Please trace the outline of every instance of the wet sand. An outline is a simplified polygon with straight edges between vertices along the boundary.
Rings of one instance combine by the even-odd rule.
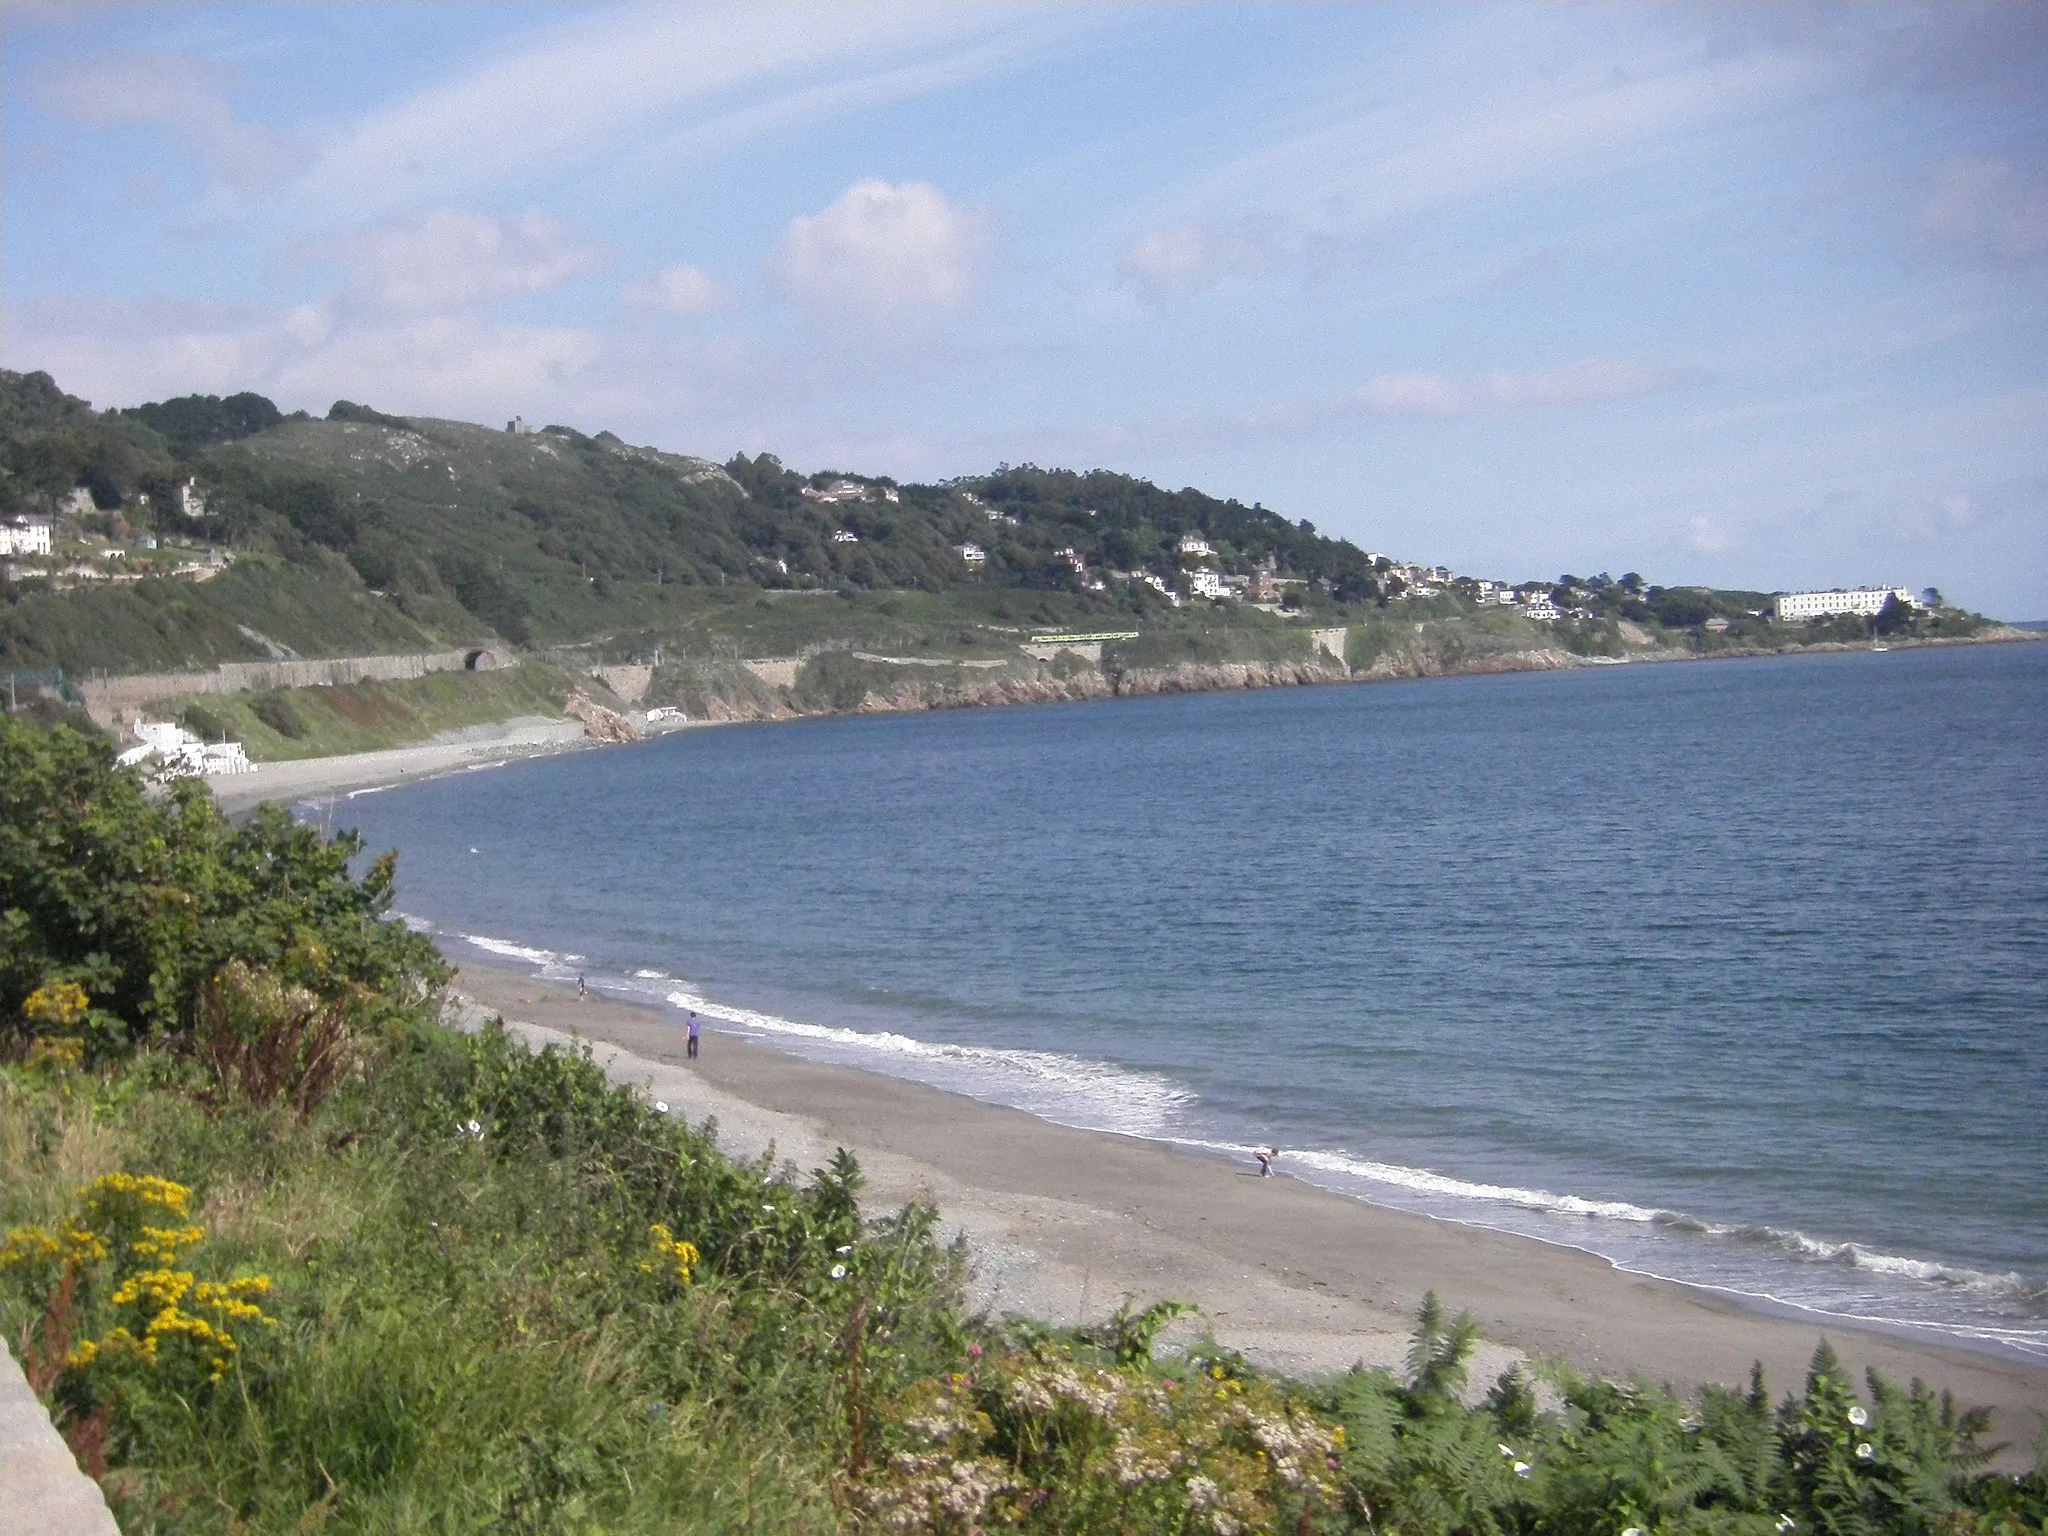
[[[885,1076],[806,1061],[706,1027],[699,1061],[686,1061],[681,1027],[663,1012],[595,997],[509,969],[466,964],[453,987],[481,1013],[501,1013],[537,1042],[581,1035],[618,1080],[640,1084],[693,1122],[715,1115],[726,1148],[753,1157],[770,1147],[808,1172],[842,1145],[860,1156],[875,1209],[927,1198],[969,1241],[976,1265],[976,1305],[1064,1324],[1105,1319],[1124,1298],[1194,1301],[1204,1316],[1168,1335],[1169,1342],[1203,1328],[1266,1367],[1297,1375],[1401,1360],[1422,1295],[1433,1288],[1451,1311],[1470,1311],[1487,1339],[1472,1375],[1480,1389],[1521,1354],[1560,1359],[1586,1372],[1669,1383],[1685,1391],[1710,1382],[1739,1386],[1761,1359],[1775,1396],[1797,1388],[1823,1335],[1858,1376],[1870,1366],[1901,1382],[1917,1378],[1995,1411],[1996,1438],[2015,1444],[2006,1460],[2025,1465],[2048,1401],[2048,1367],[1856,1328],[1787,1310],[1779,1316],[1710,1292],[1623,1273],[1594,1254],[1364,1204],[1284,1177],[1260,1180],[1255,1169],[1129,1137],[1058,1127],[1025,1114]]]

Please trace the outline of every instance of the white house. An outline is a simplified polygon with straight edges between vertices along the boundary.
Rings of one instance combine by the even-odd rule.
[[[119,755],[116,766],[135,766],[154,758],[160,762],[154,776],[163,780],[248,773],[255,771],[241,742],[208,743],[173,722],[137,721],[133,731],[142,744]]]
[[[1539,592],[1531,594],[1521,608],[1523,615],[1529,619],[1541,622],[1555,622],[1564,616],[1549,596]]]
[[[1895,596],[1906,606],[1919,606],[1914,594],[1903,588],[1884,587],[1800,592],[1779,595],[1775,601],[1775,616],[1780,620],[1796,619],[1803,620],[1839,614],[1873,616],[1880,612],[1888,599]]]
[[[1194,533],[1189,533],[1181,538],[1178,545],[1179,554],[1184,558],[1202,558],[1212,556],[1214,552],[1213,548],[1204,538]]]
[[[206,496],[197,488],[195,476],[180,483],[177,489],[178,509],[182,516],[197,519],[204,518],[207,514]]]
[[[14,520],[0,525],[0,554],[49,555],[52,551],[52,535],[50,522],[46,519],[29,518]]]
[[[860,542],[859,536],[850,530],[841,529],[834,532],[831,540],[836,544],[852,544]]]
[[[823,487],[804,487],[799,494],[806,500],[827,504],[865,499],[866,488],[855,482],[842,478],[830,482]]]
[[[508,434],[519,436],[534,435],[536,429],[524,422],[523,418],[516,416],[507,422],[506,430]]]
[[[1222,599],[1230,594],[1220,574],[1208,568],[1199,568],[1190,573],[1190,589],[1193,595],[1211,599]]]
[[[986,551],[978,544],[968,540],[957,546],[957,551],[964,563],[971,567],[980,567],[986,562]]]

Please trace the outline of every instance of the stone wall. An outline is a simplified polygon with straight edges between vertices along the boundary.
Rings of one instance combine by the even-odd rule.
[[[503,662],[495,651],[473,647],[453,651],[319,659],[295,659],[223,664],[209,671],[175,672],[73,680],[89,715],[102,726],[117,727],[156,702],[197,695],[339,685],[367,681],[395,681],[415,679],[432,673],[492,669]]]

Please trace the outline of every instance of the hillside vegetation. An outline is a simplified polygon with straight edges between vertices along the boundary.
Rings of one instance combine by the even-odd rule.
[[[61,556],[0,583],[0,667],[126,672],[255,659],[437,649],[484,639],[529,650],[571,647],[608,659],[676,651],[705,662],[851,648],[966,658],[1008,652],[1033,628],[1205,635],[1208,652],[1238,663],[1269,659],[1274,631],[1289,626],[1373,626],[1372,656],[1407,651],[1400,625],[1437,624],[1431,655],[1545,647],[1586,655],[1664,648],[1704,652],[1869,638],[1861,618],[1787,627],[1770,622],[1768,594],[1657,587],[1630,573],[1536,582],[1569,617],[1539,626],[1481,602],[1477,583],[1406,569],[1268,509],[1112,473],[1011,467],[932,486],[829,470],[800,475],[766,454],[715,463],[560,426],[519,433],[336,402],[323,419],[281,413],[261,395],[195,396],[96,413],[41,374],[0,373],[0,515],[55,514]],[[1946,607],[1928,615],[1902,608],[1878,626],[1905,635],[1966,636],[1984,622]],[[1198,568],[1217,581],[1258,582],[1266,612],[1239,600],[1174,602]],[[224,573],[192,563],[206,550],[233,563]]]

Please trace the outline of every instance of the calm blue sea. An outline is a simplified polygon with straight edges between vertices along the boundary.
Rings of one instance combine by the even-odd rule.
[[[556,756],[303,809],[401,851],[401,909],[440,932],[454,954],[486,952],[716,1020],[792,1051],[917,1079],[1066,1122],[1227,1151],[1277,1141],[1283,1171],[1359,1198],[1590,1249],[1643,1272],[2048,1359],[2048,644],[2007,645],[1226,694],[696,730],[636,748]]]

